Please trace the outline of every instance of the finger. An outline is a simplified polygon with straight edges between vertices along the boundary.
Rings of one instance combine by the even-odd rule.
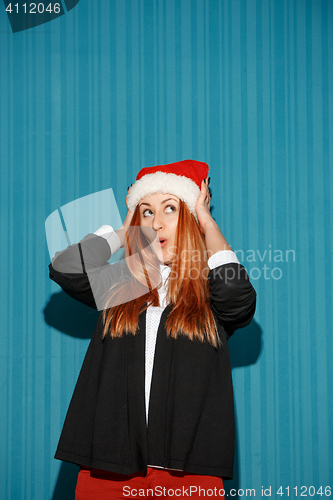
[[[130,190],[133,185],[132,183],[131,186],[128,187],[128,189],[125,200],[126,202],[127,205],[127,201],[130,191]]]
[[[209,181],[210,183],[209,178],[207,178],[206,183],[207,192],[209,195],[210,190],[209,192]]]
[[[204,179],[203,184],[204,182],[203,187],[203,191],[207,197],[208,189],[207,179]]]
[[[201,191],[199,197],[200,198],[204,200],[206,195],[206,187],[204,179],[201,184]]]

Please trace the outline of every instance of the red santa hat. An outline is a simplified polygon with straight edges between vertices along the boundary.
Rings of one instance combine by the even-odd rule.
[[[196,217],[195,205],[200,193],[201,187],[201,183],[208,175],[209,168],[206,163],[193,160],[184,160],[176,163],[142,168],[136,177],[136,181],[132,186],[127,198],[127,206],[129,210],[133,212],[141,199],[156,193],[171,194],[176,196],[186,203],[191,213]]]

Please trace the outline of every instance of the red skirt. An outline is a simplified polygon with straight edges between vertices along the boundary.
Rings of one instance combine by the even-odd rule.
[[[207,497],[215,499],[224,499],[224,493],[222,477],[201,475],[167,469],[163,469],[148,467],[146,472],[141,472],[129,475],[118,474],[106,471],[81,467],[78,477],[75,496],[75,500],[123,500],[127,499],[131,500],[144,498],[153,499],[183,498],[200,499]]]

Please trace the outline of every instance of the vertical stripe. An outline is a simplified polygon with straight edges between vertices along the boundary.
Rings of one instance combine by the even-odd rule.
[[[332,50],[329,52],[329,19],[332,19],[333,10],[330,11],[331,17],[329,15],[329,3],[323,0],[321,17],[322,23],[321,29],[322,33],[322,117],[323,145],[323,184],[322,188],[324,205],[323,217],[324,237],[323,250],[324,255],[323,262],[324,262],[325,280],[323,291],[325,295],[325,306],[326,320],[324,326],[324,331],[330,332],[332,323],[332,263],[331,259],[332,239],[332,221],[331,217],[332,211],[332,178],[331,174],[332,156],[332,145],[330,140],[333,136],[332,120],[330,124],[330,117],[332,113],[332,92],[329,82],[329,60],[331,63],[331,76],[332,74]],[[326,355],[323,356],[323,361],[326,356],[326,363],[323,363],[323,369],[326,369],[327,378],[327,382],[333,379],[333,367],[331,354],[333,351],[333,340],[331,335],[326,335]],[[332,463],[333,443],[333,430],[328,423],[328,431],[326,437],[327,441],[326,468],[328,463]],[[327,411],[328,422],[331,416],[332,406],[328,404]],[[333,35],[331,32],[331,41],[333,41]],[[325,475],[321,472],[321,478]],[[327,387],[328,391],[332,390]]]

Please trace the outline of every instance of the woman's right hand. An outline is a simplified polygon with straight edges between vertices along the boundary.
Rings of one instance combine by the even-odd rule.
[[[133,212],[132,212],[128,210],[126,217],[121,228],[118,230],[116,232],[120,240],[122,248],[123,246],[124,248],[125,240],[125,231],[127,231],[131,223],[133,215]],[[130,187],[129,186],[126,198],[126,206],[127,204],[127,198],[129,194],[130,190]]]
[[[134,212],[132,212],[128,210],[125,220],[122,227],[123,228],[127,230],[131,223]],[[127,205],[127,201],[128,197],[131,187],[129,187],[128,190],[126,197],[126,207]]]

